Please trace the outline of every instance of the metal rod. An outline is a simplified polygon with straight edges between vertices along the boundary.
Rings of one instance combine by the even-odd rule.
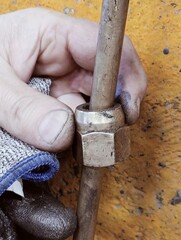
[[[77,215],[78,219],[78,228],[74,236],[74,240],[93,240],[94,238],[96,222],[97,215],[101,190],[102,176],[103,169],[102,168],[98,168],[86,167],[84,165],[82,172],[81,182],[80,187],[79,198]]]
[[[102,110],[111,107],[114,102],[116,87],[121,55],[122,46],[126,21],[129,0],[104,0],[103,2],[101,20],[98,41],[95,67],[94,72],[92,92],[90,104],[90,110]],[[80,188],[78,206],[77,215],[78,213],[78,228],[74,236],[74,240],[93,240],[94,238],[98,208],[101,190],[102,174],[102,168],[92,168],[83,166]]]
[[[120,60],[125,28],[129,0],[104,0],[103,3],[102,12],[98,42],[96,58],[96,62],[94,70],[94,74],[92,91],[90,103],[90,110],[102,110],[111,107],[114,103],[117,80],[120,63]]]

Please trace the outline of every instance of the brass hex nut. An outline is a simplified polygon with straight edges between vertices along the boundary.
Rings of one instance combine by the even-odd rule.
[[[95,167],[104,167],[113,165],[129,157],[130,151],[130,140],[129,127],[124,126],[124,116],[120,105],[116,104],[113,108],[103,111],[91,112],[85,110],[87,106],[83,105],[76,110],[76,114],[77,134],[76,132],[77,140],[78,150],[77,152],[78,158],[82,160],[84,166]]]

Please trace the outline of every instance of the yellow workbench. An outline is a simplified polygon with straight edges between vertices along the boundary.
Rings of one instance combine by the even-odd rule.
[[[140,119],[131,129],[132,150],[131,156],[128,160],[105,172],[101,201],[95,240],[181,240],[181,196],[176,198],[177,191],[181,190],[181,0],[131,0],[129,9],[126,33],[130,36],[138,52],[146,70],[149,82],[147,94],[142,105]],[[48,7],[73,16],[87,18],[92,20],[99,21],[102,1],[98,0],[0,0],[0,12],[3,13],[18,9],[36,6],[41,7]],[[68,152],[64,156],[62,167],[60,172],[51,183],[52,190],[56,196],[60,198],[67,206],[76,206],[76,200],[78,193],[78,168]]]

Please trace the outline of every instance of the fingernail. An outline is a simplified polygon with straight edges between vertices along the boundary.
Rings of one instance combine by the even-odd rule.
[[[51,145],[53,144],[61,133],[68,119],[68,112],[65,110],[53,110],[46,115],[42,121],[39,126],[39,133],[42,140],[48,144]]]

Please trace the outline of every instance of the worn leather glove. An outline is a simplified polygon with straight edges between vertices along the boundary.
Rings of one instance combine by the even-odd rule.
[[[63,240],[67,238],[73,234],[77,226],[77,222],[76,215],[73,210],[69,208],[65,208],[58,200],[53,197],[49,193],[42,189],[29,182],[24,182],[24,188],[25,198],[18,197],[14,193],[14,198],[12,193],[7,193],[1,197],[0,203],[1,207],[6,215],[12,220],[12,222],[26,233],[32,235],[32,239],[39,238],[37,239],[58,240]],[[12,239],[7,237],[7,240],[11,240]],[[13,240],[16,238],[12,238]]]
[[[4,213],[0,208],[0,239],[3,240],[17,240],[17,237],[14,226],[12,222]]]

